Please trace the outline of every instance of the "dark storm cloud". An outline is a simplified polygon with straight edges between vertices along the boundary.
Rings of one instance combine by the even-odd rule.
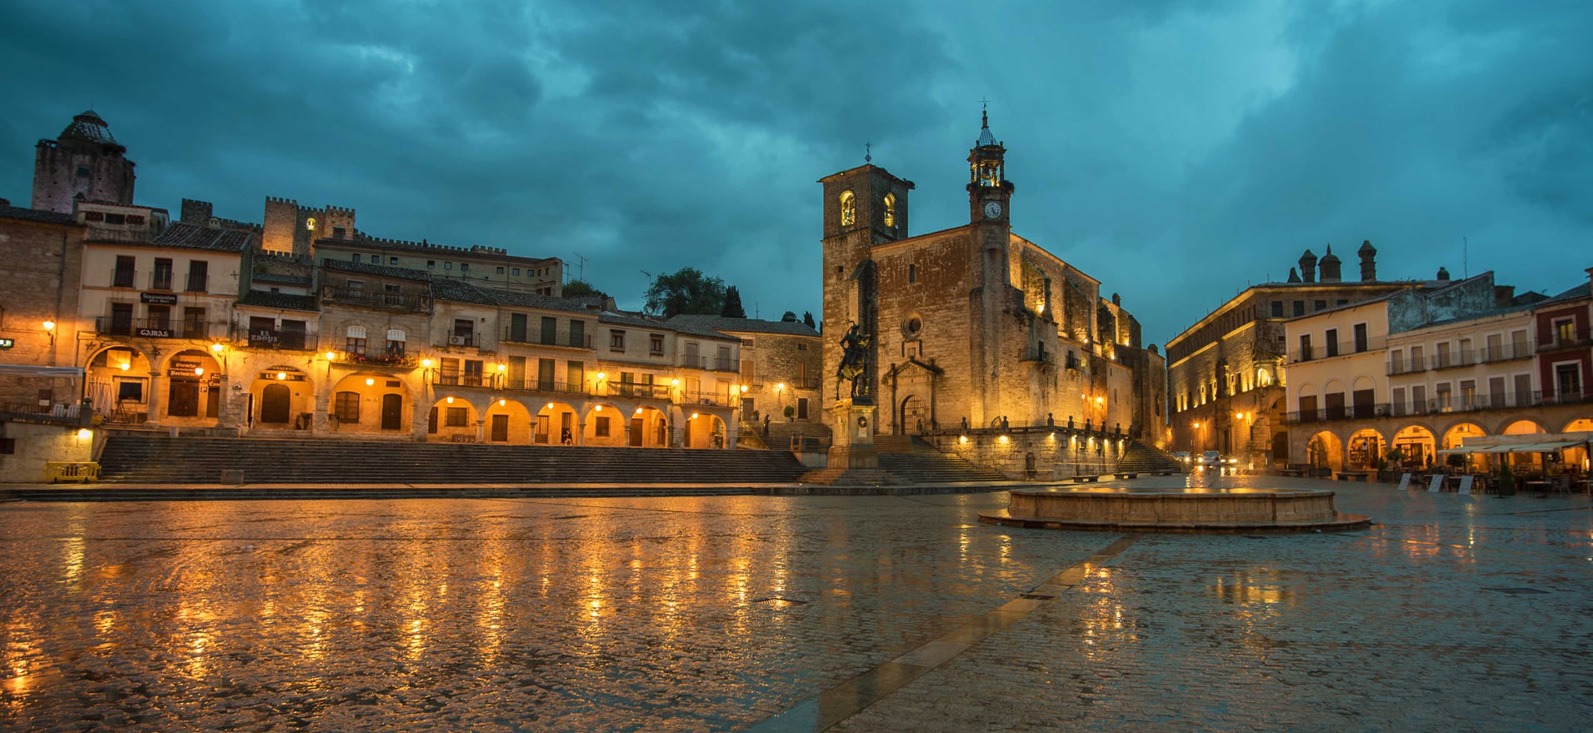
[[[1489,268],[1526,290],[1571,286],[1593,230],[1593,60],[1589,11],[1581,4],[1343,2],[1306,4],[1193,2],[947,3],[892,7],[877,3],[475,2],[124,3],[0,0],[0,61],[9,108],[0,118],[0,197],[27,199],[33,145],[92,103],[139,163],[139,202],[175,208],[182,196],[213,200],[219,215],[257,220],[266,194],[358,208],[361,228],[378,235],[507,247],[519,254],[590,258],[585,275],[635,307],[646,276],[690,265],[724,276],[766,315],[818,309],[818,177],[862,162],[862,142],[875,142],[875,162],[919,183],[911,202],[915,233],[965,222],[965,154],[977,134],[978,99],[990,97],[993,131],[1009,145],[1016,230],[1104,280],[1146,324],[1148,340],[1160,342],[1248,282],[1283,277],[1300,250],[1332,244],[1348,259],[1363,238],[1378,244],[1383,276],[1428,276],[1442,263],[1458,272],[1460,238],[1471,238],[1471,271]]]

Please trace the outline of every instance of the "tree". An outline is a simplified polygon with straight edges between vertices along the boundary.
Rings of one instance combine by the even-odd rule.
[[[737,286],[729,286],[725,293],[723,309],[720,314],[722,317],[746,319],[746,315]]]
[[[797,322],[798,319],[795,313],[791,311],[787,311],[782,315],[781,322]]]
[[[726,287],[721,278],[707,276],[696,268],[686,267],[675,272],[661,275],[655,278],[645,293],[644,308],[648,313],[667,318],[682,314],[699,314],[714,315],[723,312],[726,295]]]
[[[562,291],[564,297],[576,297],[596,295],[602,296],[605,294],[594,287],[591,283],[579,279],[572,280],[565,284]]]
[[[805,311],[803,315],[803,323],[809,327],[817,330],[817,326],[813,316],[810,311]]]

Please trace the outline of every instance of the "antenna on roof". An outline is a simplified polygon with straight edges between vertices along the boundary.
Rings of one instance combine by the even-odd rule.
[[[572,253],[578,261],[578,274],[577,279],[584,282],[584,265],[588,258],[583,256],[578,253]]]
[[[1469,241],[1467,237],[1463,236],[1463,278],[1469,278]]]

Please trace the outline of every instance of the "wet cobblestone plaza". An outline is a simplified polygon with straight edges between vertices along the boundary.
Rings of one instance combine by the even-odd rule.
[[[981,525],[976,513],[1005,505],[1005,493],[914,497],[586,499],[0,504],[1,729],[22,731],[806,730],[885,731],[1085,730],[1578,731],[1593,718],[1593,517],[1588,498],[1478,497],[1399,492],[1389,486],[1237,477],[1222,485],[1336,489],[1339,510],[1371,515],[1379,524],[1358,532],[1256,537],[1072,533]],[[1135,483],[1177,486],[1184,477]]]

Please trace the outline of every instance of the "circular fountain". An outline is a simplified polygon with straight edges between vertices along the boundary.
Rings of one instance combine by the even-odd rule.
[[[1323,531],[1360,529],[1371,525],[1367,516],[1340,513],[1335,510],[1332,491],[1316,490],[1227,488],[1100,488],[1011,490],[1008,509],[979,514],[981,522],[1031,528],[1146,532],[1241,533]]]

